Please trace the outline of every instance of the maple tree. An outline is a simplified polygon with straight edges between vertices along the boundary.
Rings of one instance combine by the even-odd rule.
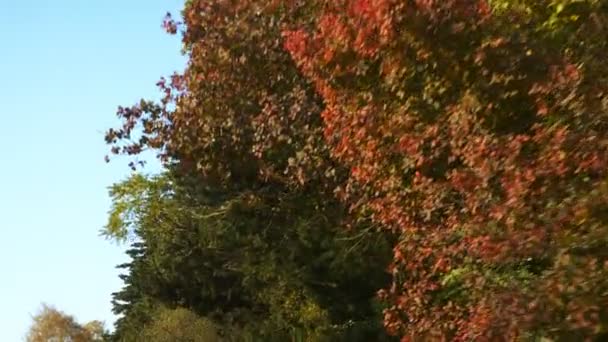
[[[608,38],[608,0],[311,0],[307,1],[199,0],[186,2],[182,23],[167,17],[164,26],[171,33],[181,32],[189,63],[185,72],[158,83],[165,96],[160,102],[142,101],[139,105],[118,110],[124,125],[108,132],[106,139],[116,154],[137,155],[146,148],[155,149],[165,164],[228,192],[246,190],[264,203],[272,198],[292,198],[295,209],[307,195],[327,205],[337,199],[348,208],[349,217],[331,226],[357,232],[361,222],[372,221],[388,236],[398,235],[391,263],[374,265],[379,269],[389,268],[393,283],[378,293],[389,307],[383,312],[385,329],[403,340],[504,340],[529,339],[580,340],[605,337],[608,330],[608,216],[608,164],[608,71],[605,66]],[[276,212],[278,206],[271,205],[260,211]]]
[[[587,338],[605,333],[608,313],[606,242],[606,208],[607,112],[605,53],[607,33],[607,1],[445,1],[343,0],[317,2],[316,25],[313,29],[294,26],[284,31],[285,46],[324,99],[324,134],[335,158],[351,169],[349,180],[339,190],[339,196],[361,214],[366,214],[402,236],[394,249],[394,285],[380,293],[393,306],[385,312],[386,329],[407,339],[421,337],[460,340],[509,340],[534,336],[557,338]]]

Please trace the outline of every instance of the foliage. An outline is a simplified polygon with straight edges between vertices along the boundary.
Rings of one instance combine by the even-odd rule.
[[[165,96],[159,103],[146,101],[118,112],[124,124],[105,135],[114,153],[136,156],[146,148],[156,149],[169,171],[154,179],[135,178],[112,189],[115,198],[108,234],[123,239],[130,231],[139,239],[124,295],[131,297],[127,311],[149,300],[186,308],[225,327],[253,331],[286,333],[292,326],[313,334],[332,326],[375,317],[369,298],[377,288],[385,305],[384,324],[388,332],[408,340],[504,340],[529,339],[580,340],[605,337],[608,327],[607,201],[608,197],[608,70],[605,66],[608,37],[608,2],[604,0],[312,0],[308,1],[192,0],[186,3],[181,24],[168,17],[164,24],[169,33],[181,32],[189,63],[185,72],[158,83]],[[383,271],[388,265],[393,284],[385,284]],[[392,244],[392,261],[385,260],[385,245]]]
[[[121,266],[130,272],[124,276],[126,287],[114,296],[114,311],[120,315],[115,335],[123,340],[138,335],[142,326],[152,324],[154,311],[161,305],[186,308],[217,323],[220,333],[226,336],[254,334],[265,340],[271,337],[281,340],[291,335],[293,329],[301,330],[303,334],[347,334],[353,329],[379,334],[379,313],[372,302],[377,287],[388,282],[388,275],[375,265],[388,262],[388,244],[385,238],[370,231],[362,231],[356,235],[340,227],[339,206],[323,208],[331,203],[318,203],[314,195],[289,192],[278,194],[266,188],[258,191],[222,192],[209,187],[201,189],[181,177],[168,174],[148,178],[137,175],[111,189],[115,201],[106,233],[122,237],[131,235],[134,241],[129,252],[133,261]],[[350,328],[349,320],[356,324]]]
[[[112,153],[136,155],[143,150],[151,148],[159,152],[159,157],[167,163],[178,162],[181,168],[187,172],[194,170],[203,175],[207,181],[233,188],[248,187],[255,183],[278,184],[291,187],[306,186],[322,191],[334,190],[323,172],[334,164],[323,141],[320,113],[322,109],[320,99],[299,72],[287,52],[283,50],[280,24],[287,15],[297,15],[295,11],[266,1],[255,0],[237,1],[201,1],[188,1],[184,10],[183,37],[184,49],[190,59],[184,74],[175,74],[168,80],[162,78],[158,85],[165,96],[159,103],[142,100],[139,104],[129,108],[119,107],[118,116],[123,119],[123,126],[107,131],[106,141],[112,145]],[[171,33],[182,24],[172,22],[169,17],[164,25]],[[335,178],[343,175],[343,170],[331,170],[326,175]]]
[[[215,332],[213,325],[192,312],[182,308],[172,309],[161,308],[155,313],[151,324],[144,329],[140,341],[173,342],[217,342],[221,341]]]
[[[105,341],[106,333],[102,322],[94,321],[82,325],[76,322],[74,318],[48,305],[43,305],[40,311],[33,317],[33,321],[26,337],[26,341],[31,342],[46,342],[50,341],[73,342],[88,342]]]
[[[608,15],[607,1],[455,1],[334,0],[318,2],[314,28],[294,26],[284,32],[285,46],[324,99],[324,135],[334,157],[352,170],[339,195],[359,213],[371,212],[374,221],[401,234],[391,267],[395,283],[381,295],[392,305],[385,313],[385,325],[391,332],[412,338],[447,338],[457,340],[511,340],[532,335],[579,340],[607,332],[608,315],[606,241],[608,225],[602,212],[606,205],[607,118],[608,110],[605,58]]]
[[[286,15],[298,15],[285,6],[276,6],[266,1],[213,2],[191,1],[185,5],[183,26],[168,19],[164,26],[172,33],[183,27],[184,50],[190,58],[186,71],[158,84],[166,96],[159,104],[145,101],[134,107],[119,109],[119,116],[124,119],[122,128],[108,131],[106,139],[113,147],[113,152],[134,155],[147,148],[155,148],[169,170],[166,174],[148,180],[137,176],[113,188],[114,206],[107,229],[108,235],[121,239],[132,233],[137,240],[132,249],[133,262],[128,264],[127,287],[116,295],[115,310],[125,315],[117,327],[132,325],[132,329],[149,320],[148,307],[156,301],[169,306],[182,306],[217,323],[229,334],[235,331],[265,339],[283,340],[294,334],[314,335],[347,334],[357,329],[361,331],[360,339],[371,333],[380,336],[379,313],[373,301],[377,289],[388,283],[388,275],[381,266],[389,260],[388,236],[379,235],[369,221],[352,222],[345,209],[332,195],[334,183],[346,173],[332,161],[323,141],[320,116],[321,102],[282,46],[280,22]]]

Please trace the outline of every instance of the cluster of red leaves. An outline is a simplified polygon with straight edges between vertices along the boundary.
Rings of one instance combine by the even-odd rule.
[[[337,193],[359,214],[369,213],[374,220],[401,234],[391,267],[395,284],[380,295],[393,305],[385,313],[385,323],[388,330],[407,338],[430,338],[462,340],[511,340],[532,332],[547,336],[591,336],[605,331],[608,302],[605,278],[608,274],[605,251],[608,229],[606,219],[588,211],[589,192],[603,189],[608,169],[607,78],[587,62],[601,57],[600,49],[582,51],[564,46],[578,40],[588,40],[589,29],[605,36],[605,26],[591,26],[591,17],[606,19],[607,12],[592,1],[577,8],[578,22],[563,29],[577,37],[558,46],[559,27],[547,32],[541,31],[546,18],[526,16],[514,9],[494,16],[486,0],[418,1],[378,0],[319,1],[316,29],[310,30],[295,28],[284,32],[285,46],[304,73],[314,84],[326,103],[323,114],[325,138],[332,148],[332,156],[351,168],[351,178]],[[607,202],[595,197],[595,205],[606,209]]]

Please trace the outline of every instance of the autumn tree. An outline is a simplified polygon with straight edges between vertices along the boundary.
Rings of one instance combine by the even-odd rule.
[[[351,170],[348,179],[337,193],[358,215],[366,215],[400,236],[391,265],[393,285],[380,293],[391,306],[383,316],[387,330],[406,339],[507,340],[541,338],[581,340],[604,335],[608,328],[608,265],[606,253],[608,231],[607,211],[608,71],[605,66],[608,31],[608,2],[595,0],[467,1],[332,0],[314,1],[314,25],[293,25],[284,31],[285,47],[324,99],[324,134],[333,157]]]
[[[73,342],[90,342],[105,341],[106,333],[103,323],[98,321],[94,321],[83,324],[78,323],[73,317],[48,305],[44,304],[40,310],[33,318],[32,324],[26,336],[26,341],[31,342],[46,342],[50,341]]]

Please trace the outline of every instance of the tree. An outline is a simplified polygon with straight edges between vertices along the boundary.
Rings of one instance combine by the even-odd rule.
[[[168,190],[159,192],[161,204],[127,205],[119,198],[114,212],[143,213],[117,220],[121,232],[133,216],[145,267],[158,267],[164,283],[152,297],[187,303],[186,308],[209,318],[216,314],[232,323],[253,318],[253,330],[286,332],[291,325],[317,334],[311,327],[344,326],[352,317],[375,318],[368,300],[376,285],[386,306],[383,317],[386,331],[405,340],[602,339],[608,330],[608,240],[608,180],[608,69],[604,67],[608,38],[608,3],[604,0],[412,0],[187,1],[181,24],[168,17],[164,25],[171,33],[181,32],[189,62],[185,72],[158,83],[165,96],[159,103],[146,101],[118,112],[124,124],[105,136],[114,153],[136,156],[145,148],[155,149],[169,170]],[[352,294],[345,285],[358,281],[365,284]],[[388,267],[393,283],[386,284],[382,275]],[[392,261],[384,258],[388,243],[392,249]],[[357,303],[352,311],[342,310],[347,303]],[[162,226],[169,234],[150,233]],[[209,259],[205,266],[190,264]],[[374,272],[367,278],[358,271]]]
[[[174,32],[183,27],[184,50],[190,58],[186,71],[158,83],[166,96],[158,103],[146,101],[129,108],[119,108],[118,114],[123,120],[122,127],[108,131],[106,139],[114,152],[137,156],[144,149],[151,148],[157,151],[168,172],[152,179],[135,177],[113,188],[114,206],[108,227],[110,236],[121,237],[128,231],[138,240],[133,247],[133,262],[127,265],[126,288],[115,296],[115,309],[125,314],[118,325],[130,323],[134,330],[142,321],[149,321],[147,300],[171,307],[180,306],[212,320],[224,330],[256,334],[265,339],[283,340],[294,333],[307,335],[348,334],[358,329],[360,340],[384,338],[374,292],[388,283],[389,275],[381,265],[388,263],[390,236],[379,235],[375,226],[365,219],[351,220],[346,209],[333,195],[334,184],[346,173],[330,159],[322,136],[320,99],[299,72],[282,45],[280,22],[287,16],[300,16],[294,9],[263,1],[188,1],[183,12],[184,24],[166,20],[165,27]]]
[[[123,266],[128,272],[124,277],[126,287],[114,295],[115,313],[122,316],[116,324],[115,338],[119,340],[139,336],[142,327],[152,324],[154,313],[161,306],[182,307],[213,321],[224,338],[239,336],[257,336],[266,340],[283,340],[295,332],[308,336],[334,336],[341,339],[358,330],[357,335],[348,340],[364,340],[368,337],[381,338],[380,313],[374,306],[374,294],[379,285],[388,282],[388,275],[375,265],[386,262],[388,243],[380,236],[368,241],[373,232],[364,232],[354,235],[340,228],[337,208],[322,208],[315,197],[286,193],[279,196],[267,189],[265,195],[251,192],[221,193],[211,188],[201,189],[169,174],[148,178],[138,175],[112,188],[114,203],[106,233],[121,236],[128,232],[135,239],[129,252],[133,261]]]
[[[86,342],[105,341],[106,334],[103,323],[98,321],[93,321],[83,325],[76,322],[74,318],[50,306],[44,304],[39,312],[33,318],[32,325],[26,337],[26,341],[31,342],[47,342],[51,341],[70,342]]]
[[[608,74],[604,64],[607,45],[608,1],[480,1],[334,0],[313,2],[313,25],[293,25],[284,31],[285,46],[324,99],[324,135],[334,158],[350,169],[349,179],[338,193],[354,212],[369,215],[388,230],[400,233],[391,267],[395,281],[382,295],[391,306],[385,313],[386,329],[407,339],[494,340],[540,337],[575,340],[602,336],[608,330],[607,261],[606,180],[608,173],[608,117]]]
[[[222,341],[215,331],[213,324],[188,310],[181,308],[172,309],[160,308],[154,315],[152,322],[143,330],[141,339],[134,341],[181,342],[217,342]]]

